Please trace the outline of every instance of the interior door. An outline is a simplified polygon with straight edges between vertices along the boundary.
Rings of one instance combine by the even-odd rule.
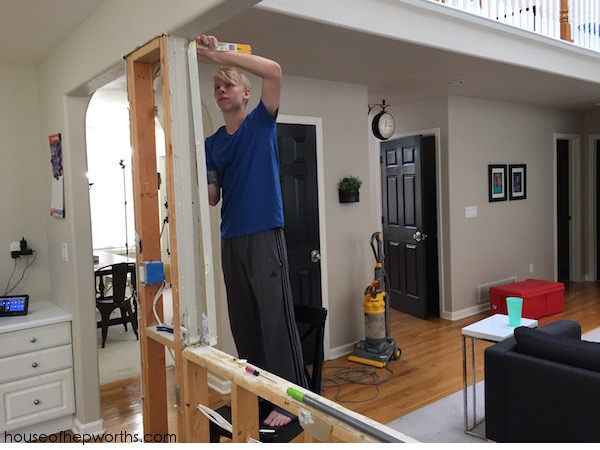
[[[596,259],[596,280],[600,282],[600,139],[595,140],[596,164]]]
[[[316,147],[316,127],[312,125],[288,124],[278,123],[278,146],[280,162],[280,175],[284,212],[285,228],[292,290],[295,303],[322,307],[321,289],[320,256]]]
[[[569,140],[558,139],[557,143],[557,240],[558,238],[557,247],[558,281],[565,283],[569,282],[570,278],[570,247],[569,243],[570,233],[570,222],[571,218],[570,214],[569,193]]]
[[[424,223],[422,185],[421,136],[414,136],[383,142],[381,147],[383,232],[384,246],[384,267],[389,280],[388,291],[391,307],[421,318],[427,318],[426,248],[425,243],[428,237],[424,231]]]

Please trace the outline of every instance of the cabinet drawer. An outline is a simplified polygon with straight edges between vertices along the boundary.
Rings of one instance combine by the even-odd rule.
[[[63,322],[61,323],[53,324],[0,334],[0,340],[2,343],[0,346],[0,358],[13,355],[40,350],[61,345],[70,344],[71,338],[70,322]]]
[[[0,410],[0,431],[8,431],[24,427],[74,413],[73,376],[72,369],[66,369],[60,371],[0,385],[0,396],[3,406]]]
[[[0,383],[21,379],[32,376],[39,375],[67,368],[72,367],[72,349],[70,344],[62,346],[8,357],[0,359]]]

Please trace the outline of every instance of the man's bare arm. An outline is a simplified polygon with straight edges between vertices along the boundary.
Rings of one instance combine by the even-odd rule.
[[[209,204],[211,206],[216,206],[220,199],[220,186],[217,171],[209,171],[208,174],[209,182],[208,186]]]

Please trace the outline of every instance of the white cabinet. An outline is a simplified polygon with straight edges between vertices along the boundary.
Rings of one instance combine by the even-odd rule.
[[[75,410],[71,329],[71,316],[63,310],[48,302],[30,304],[28,316],[0,317],[0,432],[10,432],[14,435],[20,431],[51,433],[62,431],[66,423],[72,422],[72,416]]]

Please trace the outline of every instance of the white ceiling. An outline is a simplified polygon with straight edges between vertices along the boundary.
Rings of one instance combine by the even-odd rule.
[[[384,97],[388,105],[438,97],[445,94],[451,94],[580,110],[594,108],[594,104],[600,102],[600,85],[515,66],[394,40],[278,14],[257,8],[252,9],[210,31],[225,41],[250,43],[255,53],[276,59],[282,66],[285,74],[368,85],[369,103],[379,103]],[[0,62],[27,64],[36,63],[102,4],[105,0],[0,0]],[[191,36],[195,25],[191,24],[181,31],[183,36]],[[464,84],[448,85],[449,80],[464,79]],[[288,51],[293,48],[302,48],[306,51]]]
[[[93,13],[104,0],[0,0],[0,62],[20,64],[32,64],[38,62],[41,58],[80,25],[86,17]]]

